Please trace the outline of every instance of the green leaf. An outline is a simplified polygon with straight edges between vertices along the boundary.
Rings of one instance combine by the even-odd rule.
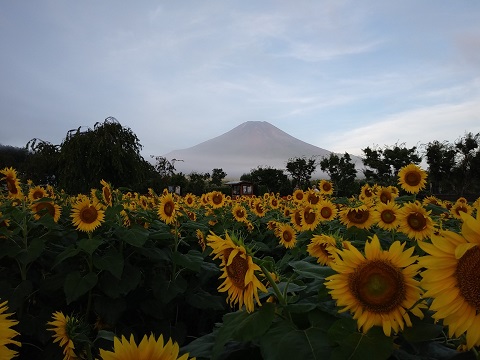
[[[142,247],[148,239],[149,235],[149,231],[141,226],[136,226],[129,229],[125,228],[120,229],[116,232],[120,239],[131,245],[135,247]]]
[[[403,330],[402,334],[407,341],[414,343],[426,341],[431,340],[437,338],[441,334],[443,330],[443,326],[438,324],[427,322],[429,318],[427,317],[421,320],[416,318],[412,321],[412,327],[407,327]]]
[[[94,237],[90,239],[89,238],[85,238],[78,241],[77,244],[78,248],[79,248],[85,252],[90,255],[92,255],[95,250],[103,243],[103,239],[102,239],[98,237]]]
[[[340,319],[332,325],[328,333],[330,339],[334,340],[339,346],[333,350],[331,360],[349,359],[354,360],[370,360],[368,359],[379,360],[388,359],[393,351],[393,338],[385,336],[381,327],[373,327],[365,334],[361,333],[356,330],[356,322],[352,319]]]
[[[116,335],[114,332],[103,330],[99,330],[96,337],[94,341],[95,341],[99,339],[103,339],[108,340],[113,342]]]
[[[104,270],[108,271],[118,279],[121,278],[124,266],[124,260],[123,255],[114,249],[111,249],[104,254],[100,256],[93,256],[93,264],[96,268],[100,270]]]
[[[181,348],[181,354],[188,353],[190,357],[203,358],[209,359],[212,358],[212,349],[214,345],[216,338],[216,333],[214,332],[209,334],[205,335],[194,340],[185,346]]]
[[[100,281],[100,287],[103,292],[107,295],[112,298],[117,298],[121,296],[125,295],[136,288],[140,282],[141,278],[141,273],[139,269],[127,263],[124,267],[121,278],[119,279],[113,276],[112,272],[105,272],[101,274]]]
[[[198,289],[195,293],[189,293],[186,299],[187,303],[193,307],[199,309],[209,309],[221,311],[225,309],[225,301],[223,297],[217,295],[213,295],[206,291],[202,289]]]
[[[172,252],[172,260],[174,263],[192,271],[199,272],[200,269],[204,261],[204,259],[202,255],[199,251],[195,250],[190,250],[187,254],[183,254],[179,252]]]
[[[165,304],[169,303],[172,300],[179,294],[181,294],[185,292],[188,286],[188,282],[180,275],[177,275],[174,280],[168,280],[161,278],[157,277],[154,281],[152,287],[154,294],[154,296],[160,300]]]
[[[254,339],[258,339],[262,337],[271,325],[275,315],[275,308],[274,304],[267,303],[252,313],[249,313],[244,310],[240,310],[236,312],[224,315],[222,327],[218,330],[218,335],[213,348],[213,354],[212,356],[214,359],[221,355],[225,344],[230,340],[233,339],[246,342]]]
[[[304,261],[293,261],[288,264],[294,269],[297,274],[306,278],[323,279],[331,275],[335,274],[334,270],[327,266],[322,266]]]
[[[38,238],[34,238],[29,244],[27,249],[26,250],[22,250],[21,252],[17,254],[17,258],[22,264],[27,265],[32,262],[36,260],[42,253],[45,247],[44,240]]]
[[[24,280],[17,285],[14,289],[10,297],[8,305],[9,310],[14,311],[21,308],[22,305],[25,301],[32,293],[34,291],[33,287],[32,282],[28,280]]]
[[[104,322],[110,325],[115,325],[122,315],[127,308],[126,301],[124,297],[114,299],[104,296],[96,296],[94,303],[94,308],[96,312]]]
[[[68,247],[56,257],[53,266],[52,265],[53,268],[60,264],[65,260],[69,258],[73,257],[79,254],[80,250],[77,248],[73,244]]]
[[[76,271],[68,274],[66,277],[64,285],[64,290],[66,297],[67,304],[69,304],[77,299],[86,293],[90,290],[97,284],[98,278],[95,273],[91,272],[82,277],[80,272]]]
[[[314,359],[321,360],[330,358],[331,348],[325,331],[315,327],[311,327],[305,330],[300,330],[294,327],[292,323],[288,321],[281,321],[276,323],[264,334],[260,340],[260,348],[264,359],[286,360],[295,359]]]

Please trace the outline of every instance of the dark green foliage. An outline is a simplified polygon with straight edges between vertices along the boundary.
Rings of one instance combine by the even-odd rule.
[[[291,183],[288,179],[288,177],[283,170],[271,168],[272,167],[257,167],[256,169],[252,169],[250,173],[242,175],[241,180],[250,181],[254,183],[257,188],[262,188],[263,190],[261,194],[268,192],[279,193],[283,196],[292,193],[292,188]]]
[[[355,181],[357,173],[355,166],[349,154],[345,153],[342,157],[334,153],[331,153],[329,157],[324,157],[320,162],[321,170],[327,172],[333,184],[338,196],[346,196],[358,192],[357,185]]]
[[[141,145],[136,135],[128,128],[123,127],[115,118],[109,117],[102,123],[96,123],[93,130],[81,131],[81,128],[69,131],[61,146],[60,167],[60,177],[59,186],[69,193],[87,193],[92,188],[99,186],[99,182],[103,179],[115,186],[123,186],[138,191],[145,191],[144,182],[147,178],[149,173],[153,175],[153,167],[144,160],[140,154]]]
[[[412,163],[419,164],[422,159],[418,153],[416,147],[408,148],[401,144],[396,144],[391,147],[385,147],[384,149],[367,147],[361,150],[364,152],[363,163],[365,167],[364,174],[367,182],[384,186],[397,185],[397,174],[400,169],[405,166]]]
[[[287,171],[291,176],[293,180],[293,185],[303,189],[307,189],[309,187],[311,178],[316,169],[316,161],[313,157],[308,159],[304,157],[298,157],[296,158],[290,158],[287,163],[286,166]]]

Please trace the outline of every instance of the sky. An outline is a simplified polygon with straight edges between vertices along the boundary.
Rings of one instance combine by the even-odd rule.
[[[472,0],[359,0],[210,0],[144,1],[110,0],[18,0],[0,2],[0,144],[22,147],[34,138],[60,145],[69,130],[81,127],[87,130],[111,115],[135,133],[143,146],[142,155],[146,158],[165,155],[171,151],[191,147],[222,134],[247,121],[266,121],[300,140],[331,151],[362,156],[362,148],[401,145],[420,148],[433,140],[453,142],[469,132],[480,133],[480,2]]]

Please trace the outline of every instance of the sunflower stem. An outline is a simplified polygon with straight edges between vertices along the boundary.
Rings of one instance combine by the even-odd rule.
[[[285,298],[281,292],[273,278],[270,273],[262,264],[259,265],[262,271],[269,282],[269,283],[273,289],[281,305],[285,306],[287,304]]]

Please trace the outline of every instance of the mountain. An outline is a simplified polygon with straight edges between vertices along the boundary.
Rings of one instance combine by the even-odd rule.
[[[329,155],[331,151],[309,144],[294,137],[265,121],[247,121],[221,135],[186,149],[176,150],[164,155],[169,161],[176,159],[174,164],[177,171],[188,174],[194,171],[200,173],[210,172],[215,168],[222,168],[227,174],[227,179],[239,179],[242,174],[247,173],[259,166],[280,169],[285,169],[287,161],[291,158],[302,157],[309,158],[313,156],[319,159]],[[328,176],[318,169],[313,177],[323,178]],[[354,162],[358,165],[359,159],[355,157]]]

